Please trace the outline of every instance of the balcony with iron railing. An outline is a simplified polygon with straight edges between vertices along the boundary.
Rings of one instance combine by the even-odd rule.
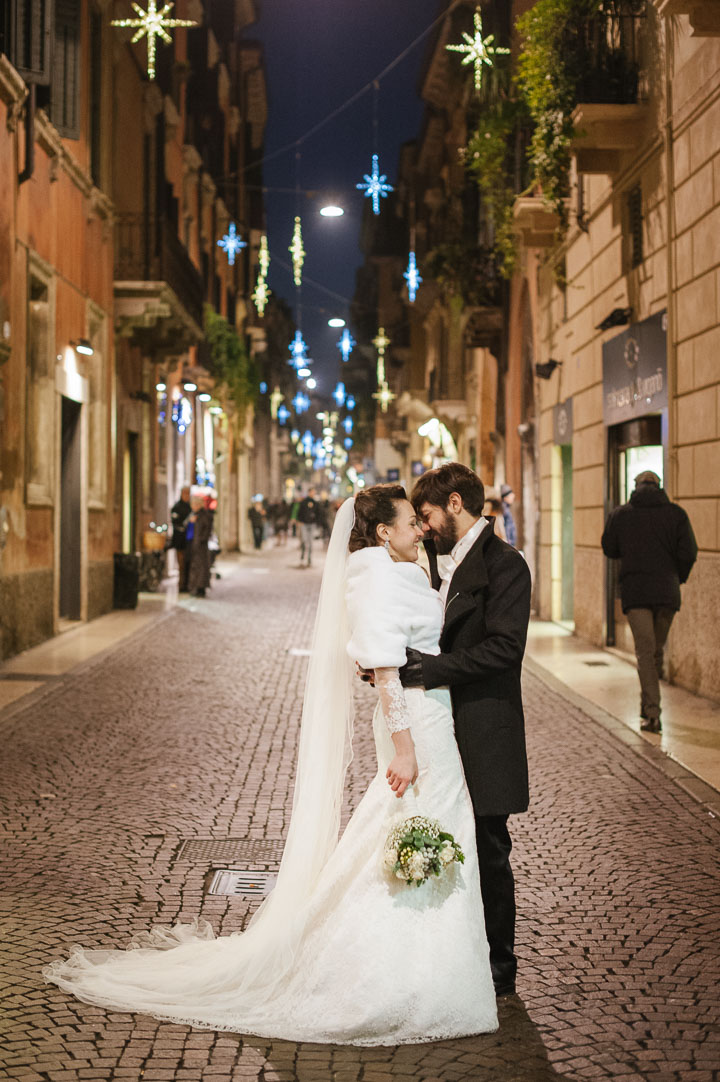
[[[573,150],[579,173],[613,174],[620,170],[624,154],[637,148],[641,140],[647,116],[647,107],[642,101],[641,81],[643,66],[643,51],[647,49],[647,0],[607,0],[601,13],[575,22],[573,40],[567,44],[573,53],[573,64],[576,74],[576,107],[572,115],[574,126]]]
[[[134,333],[133,325],[148,330],[153,328],[159,337],[175,336],[179,346],[191,344],[202,338],[204,292],[202,278],[177,234],[175,227],[167,217],[151,214],[126,214],[117,215],[115,245],[115,292],[121,324],[125,318],[127,333]]]

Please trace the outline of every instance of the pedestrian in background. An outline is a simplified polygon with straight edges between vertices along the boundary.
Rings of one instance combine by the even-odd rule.
[[[672,621],[681,604],[680,584],[686,582],[697,556],[697,544],[687,513],[678,505],[671,502],[662,487],[659,476],[650,470],[637,475],[629,502],[615,509],[608,518],[602,538],[602,547],[606,556],[620,560],[619,576],[622,610],[627,616],[634,642],[641,690],[641,730],[661,733],[661,702],[659,681],[663,676],[664,648]]]
[[[190,486],[186,485],[181,488],[180,497],[171,509],[172,536],[170,546],[175,549],[177,557],[179,574],[179,581],[178,588],[181,593],[187,591],[188,565],[186,548],[187,544],[186,531],[188,520],[192,512],[190,500]]]
[[[286,500],[279,500],[274,509],[273,522],[276,540],[276,546],[284,546],[287,542],[288,531],[290,516],[290,507]]]
[[[495,535],[503,540],[507,541],[507,536],[505,527],[502,501],[495,496],[491,496],[487,498],[484,511],[485,517],[492,518],[494,523],[494,531]]]
[[[266,514],[260,502],[261,501],[253,501],[250,506],[248,512],[248,517],[250,521],[253,535],[254,549],[261,550],[264,536],[264,529]]]
[[[512,488],[509,484],[502,484],[501,489],[502,513],[505,533],[505,537],[508,543],[517,549],[517,530],[513,514],[511,509],[512,505],[515,501],[515,494]]]
[[[189,520],[186,532],[189,542],[188,590],[193,596],[204,597],[210,585],[210,570],[212,559],[209,544],[213,530],[213,514],[207,507],[202,496],[198,494],[191,497],[192,513]]]
[[[303,500],[299,502],[297,517],[300,533],[300,564],[311,567],[313,538],[318,522],[318,502],[316,496],[316,489],[312,486]]]

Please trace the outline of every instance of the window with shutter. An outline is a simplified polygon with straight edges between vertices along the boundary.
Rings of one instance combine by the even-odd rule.
[[[50,83],[50,54],[53,7],[53,0],[0,0],[0,51],[6,54],[27,84],[46,85]]]
[[[81,0],[55,0],[54,32],[50,113],[52,122],[63,137],[79,139],[80,109],[80,62]]]
[[[640,186],[636,186],[629,192],[627,197],[629,237],[630,245],[630,264],[633,269],[638,266],[644,261],[643,238],[642,192]]]

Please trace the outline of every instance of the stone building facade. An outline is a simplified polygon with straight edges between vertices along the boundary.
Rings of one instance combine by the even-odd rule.
[[[172,45],[158,42],[155,78],[149,76],[147,40],[131,43],[132,30],[113,26],[106,6],[83,0],[29,5],[23,0],[9,0],[0,11],[0,657],[12,654],[113,607],[114,554],[137,552],[151,522],[163,523],[184,482],[219,492],[217,528],[224,549],[248,541],[245,511],[251,495],[252,403],[240,404],[206,341],[207,312],[223,318],[248,355],[248,374],[259,367],[265,335],[250,301],[265,224],[259,173],[267,110],[262,51],[243,36],[256,17],[254,0],[242,0],[227,7],[180,0],[174,14],[198,25],[174,29]],[[218,243],[233,223],[245,243],[233,264]]]
[[[699,560],[683,593],[683,607],[672,628],[668,651],[669,679],[715,699],[720,698],[720,641],[712,603],[720,594],[718,457],[720,453],[720,314],[718,296],[720,253],[716,232],[720,214],[720,24],[714,4],[667,2],[647,5],[642,31],[641,88],[636,104],[578,104],[575,115],[573,218],[564,246],[547,261],[542,248],[529,246],[525,273],[513,283],[514,295],[530,311],[528,363],[561,362],[535,381],[540,475],[539,532],[539,612],[545,618],[573,620],[577,634],[597,644],[632,650],[630,631],[620,608],[615,566],[602,555],[600,539],[607,512],[630,496],[636,474],[648,467],[661,475],[668,494],[688,511],[700,548]],[[510,320],[515,349],[520,353],[525,316]]]

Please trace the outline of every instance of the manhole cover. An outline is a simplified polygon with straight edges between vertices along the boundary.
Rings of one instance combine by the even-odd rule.
[[[599,660],[587,660],[583,662],[586,666],[593,667],[609,667],[609,663],[607,661]]]
[[[277,878],[276,874],[266,871],[220,869],[215,871],[208,890],[208,894],[253,897],[263,897],[269,894],[275,885]]]
[[[227,838],[223,839],[188,839],[183,841],[177,854],[176,861],[233,863],[246,861],[254,863],[278,863],[282,855],[285,842],[281,839],[264,839]]]

